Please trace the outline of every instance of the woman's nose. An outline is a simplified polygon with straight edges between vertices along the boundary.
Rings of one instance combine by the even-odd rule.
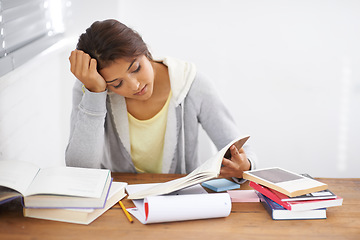
[[[138,90],[140,86],[140,82],[135,78],[132,79],[131,78],[129,82],[131,90],[136,91]]]

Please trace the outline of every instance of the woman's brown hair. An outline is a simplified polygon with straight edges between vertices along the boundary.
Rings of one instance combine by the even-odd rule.
[[[125,25],[114,19],[107,20],[94,22],[79,38],[77,49],[88,53],[93,58],[97,60],[97,70],[107,67],[117,59],[124,58],[132,58],[144,55],[150,60],[152,60],[152,56],[142,38],[138,33]]]

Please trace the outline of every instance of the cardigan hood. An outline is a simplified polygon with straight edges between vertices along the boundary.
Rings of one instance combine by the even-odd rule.
[[[194,64],[176,59],[167,57],[157,61],[161,62],[167,66],[168,68],[172,92],[176,105],[178,105],[183,101],[187,94],[195,78],[196,72],[196,68]]]

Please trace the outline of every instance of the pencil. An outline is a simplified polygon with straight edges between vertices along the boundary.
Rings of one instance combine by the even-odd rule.
[[[133,219],[131,217],[128,211],[127,211],[125,207],[121,201],[119,201],[119,204],[122,209],[124,212],[130,223],[133,223]]]

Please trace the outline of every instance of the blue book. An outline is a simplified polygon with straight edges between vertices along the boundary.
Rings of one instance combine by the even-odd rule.
[[[220,192],[229,190],[236,189],[240,188],[240,185],[229,180],[224,178],[219,178],[221,179],[215,179],[204,182],[201,184],[202,186],[210,189],[216,192]]]
[[[294,220],[315,219],[326,219],[326,208],[317,209],[302,211],[292,211],[288,210],[283,207],[262,194],[261,193],[257,193],[260,199],[260,201],[263,205],[264,207],[272,218],[274,220]]]

